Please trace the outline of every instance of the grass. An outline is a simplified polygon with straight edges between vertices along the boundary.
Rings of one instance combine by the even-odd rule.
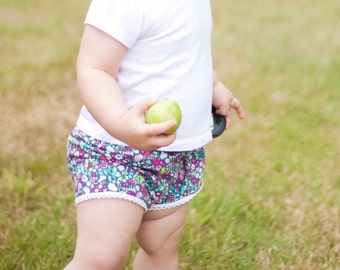
[[[215,67],[222,79],[242,101],[247,111],[247,119],[243,122],[233,119],[233,125],[228,132],[207,146],[208,159],[204,190],[192,203],[180,249],[181,269],[206,269],[303,270],[340,269],[340,171],[339,167],[340,147],[340,83],[338,74],[340,69],[340,40],[338,36],[340,4],[334,0],[323,3],[314,0],[288,1],[222,1],[212,0],[214,19],[213,46]],[[82,23],[89,1],[4,0],[0,12],[0,55],[1,59],[0,74],[0,269],[61,269],[72,258],[75,242],[75,214],[71,181],[66,167],[65,152],[65,140],[77,116],[81,103],[75,86],[74,65],[82,29]],[[125,269],[132,268],[130,259]],[[130,257],[135,253],[135,244]]]

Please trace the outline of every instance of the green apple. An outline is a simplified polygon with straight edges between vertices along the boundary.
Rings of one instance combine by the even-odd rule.
[[[146,112],[146,122],[149,123],[160,123],[171,119],[175,119],[177,123],[178,124],[164,133],[168,135],[172,134],[176,131],[180,124],[182,119],[182,116],[180,107],[176,101],[168,99],[159,99],[159,100],[154,103],[154,104],[150,106]]]

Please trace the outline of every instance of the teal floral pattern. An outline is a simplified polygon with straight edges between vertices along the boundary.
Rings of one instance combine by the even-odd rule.
[[[101,141],[85,134],[81,130],[73,129],[68,139],[67,149],[68,165],[73,179],[76,199],[76,203],[85,200],[93,198],[124,198],[135,202],[147,209],[167,208],[180,203],[186,201],[200,191],[203,185],[203,178],[205,163],[205,149],[204,147],[191,151],[177,152],[173,152],[151,151],[153,152],[140,151],[128,146],[111,144],[106,142]]]

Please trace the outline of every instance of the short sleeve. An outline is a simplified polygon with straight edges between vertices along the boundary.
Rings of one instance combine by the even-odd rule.
[[[141,13],[139,9],[139,5],[136,4],[135,0],[92,0],[88,11],[85,19],[85,23],[93,26],[97,28],[111,36],[116,39],[130,49],[139,37],[142,27],[142,19]]]

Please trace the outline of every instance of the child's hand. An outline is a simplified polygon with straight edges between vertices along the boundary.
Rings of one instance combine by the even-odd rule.
[[[117,132],[119,139],[123,141],[132,147],[141,150],[148,151],[152,151],[170,144],[174,141],[176,137],[176,133],[169,135],[164,135],[165,132],[176,125],[176,120],[169,120],[161,123],[153,124],[147,124],[145,121],[145,112],[156,100],[152,98],[145,98],[139,102],[132,108],[126,112],[121,116],[119,126],[122,132]]]
[[[216,113],[225,116],[227,122],[226,129],[230,126],[231,120],[231,110],[234,109],[240,119],[244,119],[245,117],[245,112],[239,100],[235,98],[234,97],[230,90],[225,87],[220,81],[215,81],[213,89],[213,105],[216,109]]]

